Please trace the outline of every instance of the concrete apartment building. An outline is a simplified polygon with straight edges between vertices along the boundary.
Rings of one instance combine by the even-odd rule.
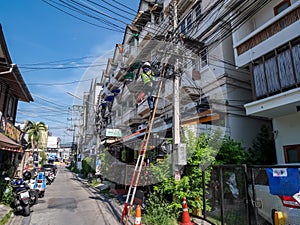
[[[268,125],[272,130],[275,138],[278,162],[299,162],[299,144],[297,140],[297,122],[299,107],[298,94],[299,74],[299,1],[240,1],[236,0],[218,1],[201,0],[203,1],[177,1],[177,8],[174,4],[176,1],[150,1],[142,0],[132,24],[126,26],[122,43],[116,44],[114,54],[108,61],[100,82],[102,88],[97,99],[95,126],[96,132],[96,148],[101,151],[105,148],[115,157],[117,163],[134,164],[143,134],[149,121],[149,111],[146,99],[138,100],[143,90],[143,84],[140,76],[142,63],[149,61],[157,71],[162,71],[163,66],[167,61],[168,69],[163,78],[163,86],[160,94],[153,131],[149,145],[154,146],[155,152],[149,159],[154,162],[166,152],[165,140],[173,137],[174,95],[178,96],[180,107],[180,127],[187,127],[194,130],[196,134],[220,128],[227,135],[236,140],[240,141],[245,149],[251,146],[262,125]],[[174,92],[174,73],[180,79],[178,93]]]
[[[238,67],[243,68],[249,68],[250,73],[249,77],[252,81],[252,90],[253,100],[245,105],[247,115],[263,117],[271,119],[273,127],[277,155],[277,161],[280,163],[291,162],[299,162],[300,158],[300,145],[298,135],[300,128],[299,117],[300,103],[299,99],[300,65],[300,1],[294,0],[278,1],[268,1],[257,11],[253,12],[251,18],[233,33],[233,42],[235,57],[235,61]],[[253,4],[250,0],[247,4]]]

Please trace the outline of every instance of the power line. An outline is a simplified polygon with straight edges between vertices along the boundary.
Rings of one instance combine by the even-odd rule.
[[[86,0],[89,2],[97,6],[105,9],[108,10],[108,11],[113,13],[121,17],[130,21],[131,21],[131,18],[129,18],[118,13],[108,8],[97,3],[90,0]]]
[[[122,30],[103,26],[90,22],[84,19],[82,19],[62,9],[61,9],[58,7],[50,3],[46,0],[40,0],[42,1],[54,8],[68,15],[81,21],[97,27],[113,31],[117,32],[121,32],[122,34]],[[54,3],[57,4],[59,3]]]
[[[63,59],[50,61],[44,62],[30,63],[24,64],[22,64],[27,66],[30,65],[28,66],[36,65],[40,65],[40,64],[42,65],[47,64],[45,65],[51,64],[62,63],[60,62],[70,61],[72,64],[72,62],[82,60],[82,59],[95,58],[100,57],[98,56],[82,56],[84,57],[73,58]]]
[[[118,1],[114,0],[111,0],[114,2],[118,4],[131,11],[135,13],[137,12],[135,11],[127,6],[128,5],[125,5],[122,3]]]
[[[63,85],[61,86],[72,84],[84,82],[93,80],[93,78],[89,79],[83,80],[77,80],[69,82],[55,83],[27,83],[27,85],[34,86],[34,85],[41,86],[58,86]]]
[[[101,64],[83,65],[66,66],[61,65],[53,66],[22,66],[23,65],[17,66],[22,69],[35,70],[58,70],[75,69],[83,68],[98,67],[102,67],[106,65],[106,63]]]
[[[71,9],[73,8],[74,12],[75,11],[81,12],[84,15],[88,16],[97,20],[104,21],[105,21],[110,24],[121,29],[123,29],[123,27],[121,27],[111,22],[104,19],[101,19],[101,17],[92,16],[91,14],[86,12],[75,6],[73,6],[68,3],[67,3],[63,0],[59,0],[59,1],[64,3],[66,5],[70,7],[66,7]],[[92,8],[76,1],[74,0],[69,0],[72,2],[80,6],[82,7],[80,8],[84,8],[96,13],[104,16],[117,21],[121,23],[126,24],[125,22],[119,19],[102,12],[98,10]]]
[[[132,13],[118,7],[112,4],[105,0],[99,0],[117,9],[130,15],[134,16],[136,15]],[[131,10],[135,12],[134,10],[130,9]]]

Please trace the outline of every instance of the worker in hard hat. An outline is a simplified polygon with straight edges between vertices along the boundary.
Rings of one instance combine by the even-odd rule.
[[[149,62],[145,62],[142,67],[142,70],[141,77],[143,81],[144,85],[144,90],[147,95],[148,105],[149,105],[150,113],[152,113],[154,109],[154,101],[153,92],[155,88],[155,82],[154,78],[155,74],[154,73],[151,69],[151,65]]]

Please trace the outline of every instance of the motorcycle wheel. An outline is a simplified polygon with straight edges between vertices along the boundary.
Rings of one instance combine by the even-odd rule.
[[[38,204],[38,193],[35,197],[34,204]]]
[[[24,216],[29,216],[30,214],[30,206],[28,205],[27,204],[24,208]]]

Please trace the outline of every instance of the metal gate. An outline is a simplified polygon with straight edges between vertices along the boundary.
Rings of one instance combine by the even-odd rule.
[[[264,165],[255,166],[237,165],[229,165],[209,166],[202,170],[203,204],[202,218],[212,224],[219,225],[252,225],[275,224],[274,217],[279,221],[283,221],[288,224],[300,225],[300,193],[292,198],[290,194],[300,190],[299,165],[280,165],[276,166]],[[284,200],[287,207],[282,204]],[[281,179],[280,181],[275,179]]]

